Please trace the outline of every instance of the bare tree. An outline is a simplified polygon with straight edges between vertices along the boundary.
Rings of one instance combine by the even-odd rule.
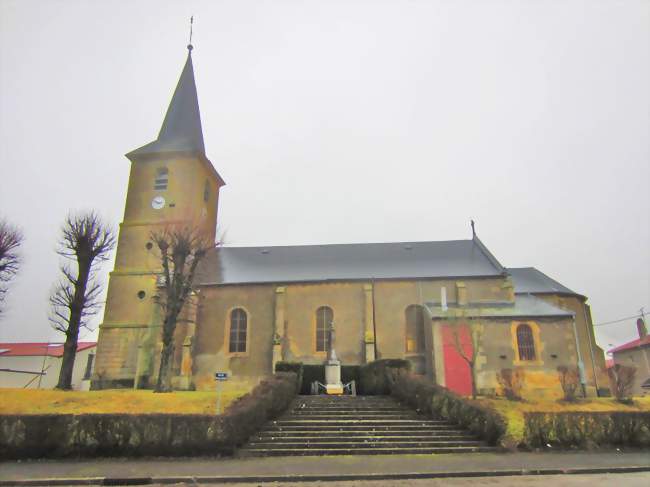
[[[51,311],[50,319],[55,329],[65,334],[66,338],[57,389],[71,389],[72,376],[80,328],[87,326],[87,318],[97,313],[101,306],[99,296],[102,290],[102,283],[96,279],[96,273],[99,263],[106,260],[115,244],[115,235],[113,229],[104,224],[95,212],[91,212],[75,215],[68,215],[61,229],[61,238],[56,252],[65,259],[77,264],[71,267],[67,261],[61,266],[62,278],[55,287],[50,297]]]
[[[619,402],[626,403],[631,401],[631,400],[636,373],[636,367],[619,364],[615,364],[607,370],[615,398]]]
[[[578,368],[561,365],[557,367],[558,375],[563,394],[564,401],[572,402],[576,400],[576,392],[580,384],[580,377]]]
[[[194,288],[194,283],[198,264],[210,249],[215,247],[215,243],[206,237],[198,225],[190,224],[177,224],[151,233],[151,238],[160,252],[162,275],[161,292],[157,303],[162,307],[164,319],[162,330],[162,347],[158,379],[154,391],[159,392],[171,392],[171,374],[172,358],[174,349],[173,338],[178,318]]]
[[[20,263],[20,258],[17,251],[23,240],[22,232],[16,227],[10,224],[4,220],[0,218],[0,316],[2,313],[4,300],[8,289],[8,284],[14,277],[18,271]]]
[[[522,401],[522,391],[524,386],[525,374],[524,369],[517,367],[513,369],[507,368],[502,369],[497,375],[497,380],[502,389],[503,393],[508,400],[515,401]]]
[[[482,334],[479,323],[473,324],[462,323],[464,324],[452,324],[452,330],[453,344],[455,349],[458,353],[468,365],[470,369],[472,393],[472,398],[476,400],[477,394],[477,386],[475,365],[478,354],[478,349],[480,345]],[[471,353],[467,353],[461,342],[461,335],[462,331],[466,331],[470,338],[472,348]]]

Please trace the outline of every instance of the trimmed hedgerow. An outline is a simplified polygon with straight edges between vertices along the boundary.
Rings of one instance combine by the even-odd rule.
[[[84,456],[171,456],[199,454],[224,455],[232,454],[235,448],[241,445],[268,420],[278,417],[290,404],[297,392],[297,377],[295,373],[283,372],[263,381],[250,392],[232,403],[222,415],[139,414],[21,415],[0,415],[0,459]]]
[[[321,383],[325,383],[325,368],[323,364],[317,365],[311,365],[303,364],[303,376],[301,390],[301,394],[311,394],[311,385],[315,380]]]
[[[490,408],[470,403],[465,399],[442,387],[432,384],[423,377],[415,375],[404,369],[393,369],[388,372],[389,380],[389,387],[392,395],[411,406],[419,412],[433,417],[446,419],[456,423],[468,429],[491,445],[497,445],[505,434],[507,426],[502,416]]]
[[[524,436],[525,442],[532,447],[543,447],[549,445],[562,448],[591,448],[603,446],[616,446],[620,445],[638,447],[650,447],[650,412],[585,412],[545,413],[525,412],[524,417],[525,425]]]
[[[355,381],[356,386],[357,390],[359,387],[361,366],[357,365],[341,365],[341,380],[343,384],[347,384],[351,382],[351,381]]]
[[[306,365],[300,362],[278,362],[276,365],[276,372],[288,371],[297,373],[299,382],[299,393],[306,395],[311,394],[311,385],[315,380],[321,383],[325,383],[325,370],[324,365]],[[354,380],[359,388],[360,372],[361,366],[355,365],[341,365],[341,380],[344,385]]]
[[[400,370],[410,371],[412,365],[409,361],[401,359],[381,359],[370,363],[360,367],[359,374],[359,380],[358,393],[365,395],[387,395],[391,393],[389,378],[389,371],[394,370]]]
[[[303,375],[304,371],[302,362],[277,362],[275,366],[275,373],[286,372],[292,372],[296,374],[297,378],[297,392],[302,394],[302,389]]]
[[[229,444],[236,447],[241,445],[267,421],[277,417],[286,410],[296,395],[297,389],[297,376],[292,372],[280,372],[268,379],[263,381],[249,393],[239,398],[228,407],[224,414],[224,428]]]

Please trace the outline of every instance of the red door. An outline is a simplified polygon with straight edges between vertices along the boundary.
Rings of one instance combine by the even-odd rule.
[[[460,344],[466,356],[471,357],[473,352],[469,330],[466,325],[450,325],[444,324],[442,328],[443,351],[445,374],[445,383],[447,388],[461,395],[471,395],[471,372],[469,366],[457,350],[454,339],[454,331],[457,331]]]

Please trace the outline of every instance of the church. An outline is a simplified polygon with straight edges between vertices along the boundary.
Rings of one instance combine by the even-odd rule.
[[[385,357],[411,361],[413,371],[461,394],[471,393],[471,370],[462,355],[474,357],[477,389],[482,395],[499,393],[498,375],[506,368],[524,371],[524,390],[531,394],[561,395],[557,366],[577,367],[586,395],[594,396],[608,387],[603,351],[596,345],[587,297],[566,287],[534,267],[506,268],[480,240],[473,226],[467,240],[292,246],[236,247],[223,246],[213,249],[201,262],[190,304],[184,308],[176,330],[172,372],[174,389],[214,389],[214,372],[227,371],[233,379],[253,384],[272,373],[278,361],[322,364],[328,355],[330,330],[336,329],[336,352],[343,365],[360,365]],[[192,220],[215,241],[220,187],[226,185],[205,152],[192,59],[192,45],[156,140],[125,155],[131,163],[124,217],[120,227],[115,266],[110,275],[104,318],[100,328],[92,388],[149,388],[155,383],[161,350],[161,313],[155,299],[159,287],[160,259],[150,238],[152,231],[170,224]],[[477,333],[470,337],[468,322]]]

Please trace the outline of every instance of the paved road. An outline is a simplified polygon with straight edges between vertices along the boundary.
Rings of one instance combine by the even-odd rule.
[[[596,474],[582,475],[561,475],[467,478],[386,481],[317,482],[301,482],[283,483],[285,482],[262,484],[257,483],[213,484],[171,484],[177,487],[210,487],[216,485],[226,487],[320,487],[479,487],[488,486],[511,487],[596,487],[617,485],[628,487],[647,487],[650,483],[650,473],[636,473],[632,474],[614,474],[600,475]],[[168,483],[165,487],[169,487]]]
[[[292,481],[281,485],[306,485],[298,482],[299,477],[319,479],[334,475],[364,477],[387,475],[395,477],[414,478],[422,474],[432,477],[448,475],[459,477],[464,474],[486,472],[533,473],[537,471],[556,473],[576,471],[583,477],[580,470],[609,469],[589,474],[587,482],[605,481],[609,478],[604,472],[620,470],[616,475],[629,475],[623,472],[626,467],[647,470],[650,466],[650,452],[641,450],[628,452],[607,451],[587,452],[525,453],[482,453],[472,454],[300,457],[236,458],[168,458],[49,460],[16,462],[12,461],[0,462],[0,481],[9,486],[17,481],[56,478],[60,479],[151,478],[155,482],[163,482],[167,479],[189,480],[195,477],[197,482],[209,479],[226,481],[239,477],[245,483],[247,477],[254,481],[275,478],[279,482]],[[328,486],[339,485],[379,486],[390,485],[462,485],[477,484],[479,480],[460,480],[444,479],[415,481],[405,480],[323,483]],[[553,485],[551,476],[533,477],[529,484],[524,484],[521,475],[510,477],[511,482],[498,485],[538,485],[542,481],[546,486]],[[650,471],[632,475],[631,479],[644,477],[650,486]],[[494,484],[510,480],[492,477],[480,480]],[[580,482],[576,473],[565,477],[570,482]],[[585,485],[579,483],[569,485]]]

